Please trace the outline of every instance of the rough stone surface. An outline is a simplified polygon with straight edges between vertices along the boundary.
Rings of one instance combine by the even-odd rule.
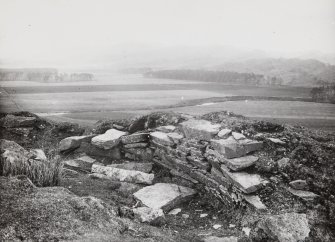
[[[36,118],[34,117],[29,117],[17,116],[9,114],[0,120],[0,124],[2,127],[9,128],[24,127],[28,127],[33,126],[36,121]]]
[[[156,128],[157,131],[159,131],[167,133],[175,131],[176,127],[172,125],[168,125],[166,126],[161,126]]]
[[[30,152],[31,153],[33,157],[32,158],[36,160],[46,161],[47,159],[47,158],[43,150],[41,149],[31,149]]]
[[[144,184],[152,184],[152,182],[154,178],[154,174],[150,174],[138,171],[134,171],[116,168],[103,166],[95,164],[93,164],[92,168],[92,172],[99,173],[103,174],[107,176],[112,180],[126,182]]]
[[[120,138],[128,133],[114,129],[108,129],[104,134],[96,136],[91,140],[92,144],[100,148],[106,149],[110,149],[118,145],[120,141]]]
[[[253,165],[257,162],[259,158],[255,156],[244,156],[242,157],[230,159],[224,159],[223,161],[227,167],[231,169],[231,170],[238,171],[242,170]]]
[[[88,171],[90,172],[93,164],[96,160],[88,156],[83,156],[72,160],[68,160],[64,162],[64,165],[71,168]]]
[[[288,184],[294,189],[299,190],[304,190],[308,188],[308,186],[306,180],[294,180],[296,181],[292,181]]]
[[[257,227],[259,232],[265,233],[269,237],[267,238],[275,241],[284,242],[291,242],[304,241],[304,239],[308,237],[310,230],[306,214],[290,213],[284,213],[286,214],[268,216],[263,219],[258,223]]]
[[[222,155],[227,158],[234,158],[244,156],[246,153],[242,146],[240,146],[238,142],[232,137],[230,137],[226,139],[222,139],[216,140],[212,139],[211,142],[212,147]]]
[[[251,174],[244,172],[230,172],[228,168],[222,164],[221,169],[221,170],[225,176],[231,180],[234,184],[244,192],[248,194],[256,191],[260,189],[262,186],[263,179],[257,174]]]
[[[210,122],[206,120],[196,120],[192,119],[194,120],[189,120],[184,122],[180,124],[183,131],[186,137],[186,138],[200,140],[206,140],[208,141],[212,139],[219,132],[220,126],[219,124],[213,124]]]
[[[268,138],[268,140],[276,144],[282,144],[283,145],[287,143],[277,138]]]
[[[172,138],[172,140],[175,144],[179,144],[181,140],[182,140],[184,136],[181,134],[173,132],[174,133],[167,133],[168,136],[171,140]]]
[[[247,154],[251,152],[257,151],[262,149],[263,145],[263,143],[262,142],[248,139],[244,139],[239,141],[239,144],[242,145],[244,150],[245,154]]]
[[[166,133],[155,131],[157,132],[154,132],[150,134],[151,140],[155,143],[160,144],[158,145],[169,146],[173,146],[174,144],[174,143],[169,137]]]
[[[106,150],[101,148],[99,148],[91,144],[92,143],[83,142],[80,147],[76,150],[76,152],[81,153],[86,153],[87,155],[101,157],[106,157],[118,160],[122,158],[120,150],[118,147],[115,147],[111,149]]]
[[[152,169],[153,165],[153,163],[148,162],[144,163],[134,162],[126,162],[128,163],[114,164],[108,165],[108,167],[118,168],[120,169],[131,170],[142,171],[140,172],[150,173]]]
[[[277,161],[278,167],[280,169],[284,169],[289,163],[290,159],[288,158],[283,158]]]
[[[146,148],[148,145],[148,143],[141,142],[143,143],[138,143],[126,144],[125,143],[124,148],[128,149],[139,148]]]
[[[131,144],[136,143],[147,142],[149,139],[149,133],[134,133],[136,134],[126,135],[121,137],[121,142],[124,144]]]
[[[155,209],[147,207],[140,207],[132,209],[135,216],[135,219],[139,220],[140,222],[151,223],[155,223],[159,222],[157,220],[165,219],[164,218],[164,213],[162,209]]]
[[[264,211],[268,208],[262,203],[262,202],[259,197],[260,196],[250,195],[244,195],[244,197],[245,201],[251,205],[251,206],[257,210]]]
[[[73,137],[68,137],[60,141],[59,145],[59,149],[61,152],[71,150],[78,148],[81,144],[81,143],[89,140],[93,137],[91,136],[71,136]]]
[[[235,132],[232,132],[232,136],[233,136],[235,140],[239,140],[246,139],[246,138],[243,134]]]
[[[232,130],[230,129],[221,129],[223,130],[219,130],[221,131],[217,134],[219,138],[228,138],[229,136],[232,132]]]
[[[205,238],[204,237],[203,242],[238,242],[238,238],[234,236],[226,237],[225,237],[210,236]]]
[[[138,200],[144,205],[151,208],[156,209],[163,209],[164,211],[168,211],[176,206],[181,203],[187,200],[197,193],[193,189],[181,186],[175,184],[163,183],[157,183],[154,185],[145,187],[134,194],[134,197]]]
[[[320,196],[314,193],[309,191],[297,190],[292,188],[288,188],[288,191],[294,195],[307,201],[312,201],[316,198]]]

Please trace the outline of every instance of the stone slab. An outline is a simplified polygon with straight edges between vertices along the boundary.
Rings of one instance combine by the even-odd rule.
[[[91,143],[96,146],[103,149],[111,149],[116,146],[120,143],[120,138],[128,133],[114,129],[108,129],[104,134],[96,136],[93,139],[92,137]]]
[[[251,166],[252,166],[257,162],[259,158],[255,156],[244,156],[242,157],[230,159],[224,159],[222,160],[228,168],[229,168],[234,171],[239,171]]]
[[[174,143],[169,137],[166,133],[161,132],[157,131],[150,133],[151,140],[156,143],[163,146],[173,146],[174,144]]]
[[[127,135],[121,137],[121,142],[124,144],[131,144],[135,143],[148,142],[149,138],[149,133],[137,133],[133,134]]]
[[[191,139],[202,140],[206,140],[208,141],[212,139],[219,132],[220,128],[220,124],[213,124],[210,122],[206,120],[197,120],[191,119],[180,124],[184,134],[185,134],[186,138]]]
[[[90,140],[93,137],[91,136],[70,136],[72,137],[68,137],[60,141],[59,146],[59,150],[62,152],[75,149],[79,147],[83,143],[81,142],[86,142]]]
[[[126,162],[128,163],[114,164],[108,165],[108,167],[118,168],[120,169],[131,170],[142,171],[140,172],[150,173],[152,171],[153,163],[148,162],[144,163],[134,162]]]

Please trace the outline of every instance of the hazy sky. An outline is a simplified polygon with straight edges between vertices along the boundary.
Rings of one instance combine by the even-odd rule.
[[[0,0],[0,59],[4,60],[9,59],[22,61],[39,60],[59,60],[75,58],[83,54],[96,55],[112,51],[114,46],[121,43],[151,43],[169,45],[225,45],[270,51],[286,52],[319,51],[326,53],[335,53],[335,0],[329,0],[20,0]]]

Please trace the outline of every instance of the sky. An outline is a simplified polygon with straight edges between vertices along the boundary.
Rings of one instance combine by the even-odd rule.
[[[28,0],[0,0],[0,61],[4,62],[8,60],[24,63],[32,61],[51,61],[59,62],[72,60],[77,61],[82,56],[97,56],[112,52],[120,45],[142,44],[160,46],[213,46],[217,45],[232,46],[245,49],[290,53],[315,51],[325,53],[335,53],[335,0],[329,0]]]

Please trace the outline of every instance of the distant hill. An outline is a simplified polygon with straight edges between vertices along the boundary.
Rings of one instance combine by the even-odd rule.
[[[240,62],[236,62],[226,63],[216,67],[216,69],[224,71],[233,71],[241,73],[247,72],[248,73],[262,74],[266,77],[275,77],[282,80],[282,84],[286,85],[303,86],[318,86],[328,84],[335,83],[335,65],[326,64],[320,61],[312,59],[302,60],[304,59],[278,59],[268,58],[266,59],[254,59]]]

